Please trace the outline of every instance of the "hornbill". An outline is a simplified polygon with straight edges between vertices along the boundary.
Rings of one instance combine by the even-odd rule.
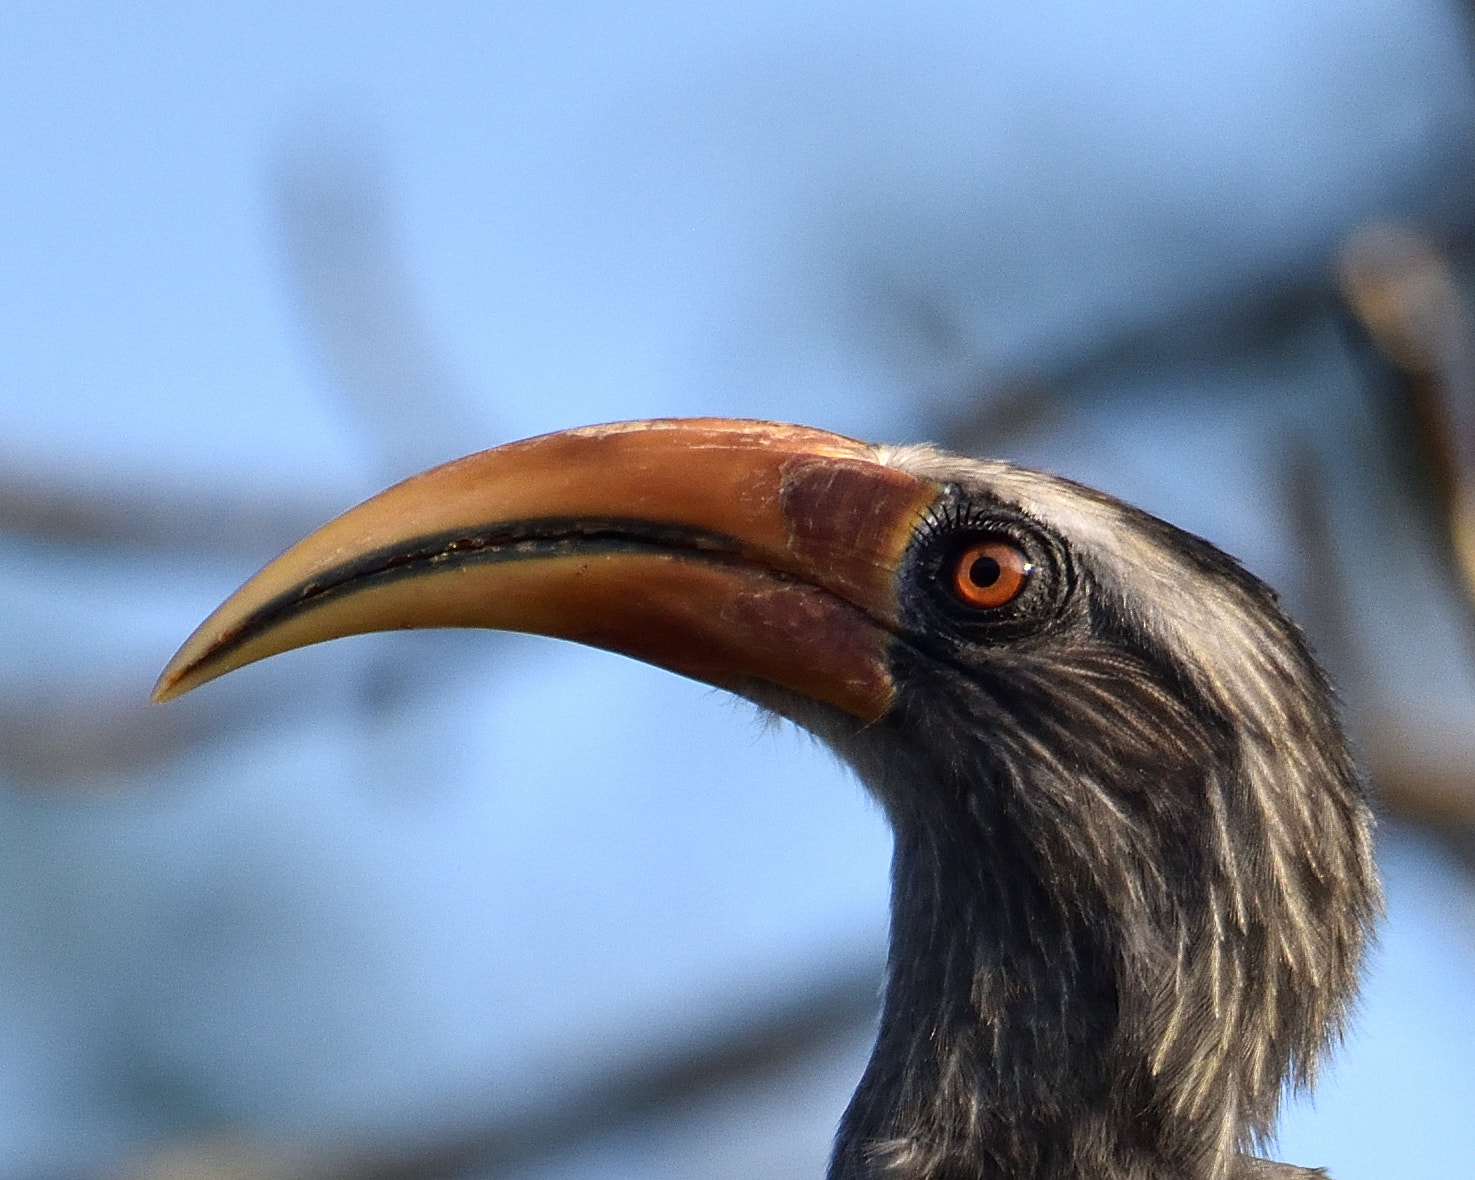
[[[830,1180],[1242,1180],[1319,1174],[1249,1155],[1269,1134],[1285,1085],[1306,1085],[1349,1011],[1363,945],[1379,905],[1367,795],[1347,751],[1329,684],[1269,589],[1209,543],[1065,478],[914,446],[872,446],[806,427],[728,420],[665,420],[606,425],[556,433],[472,455],[408,479],[345,513],[271,562],[205,621],[164,670],[154,694],[161,701],[264,656],[341,635],[405,627],[481,626],[558,636],[627,654],[734,692],[808,729],[837,750],[882,804],[894,833],[890,948],[878,1041],[837,1134]]]

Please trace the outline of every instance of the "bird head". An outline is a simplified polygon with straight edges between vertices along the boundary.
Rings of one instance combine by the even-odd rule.
[[[735,692],[812,730],[848,760],[884,807],[895,833],[891,951],[879,1042],[838,1136],[832,1177],[1225,1177],[1270,1128],[1285,1083],[1305,1083],[1345,1017],[1378,893],[1371,861],[1369,812],[1324,675],[1267,587],[1207,543],[1093,490],[1054,476],[918,447],[876,447],[804,427],[722,420],[632,422],[563,432],[475,454],[412,478],[350,510],[270,563],[207,619],[163,671],[154,695],[165,700],[246,663],[295,647],[353,633],[419,626],[482,626],[550,635],[615,650]]]

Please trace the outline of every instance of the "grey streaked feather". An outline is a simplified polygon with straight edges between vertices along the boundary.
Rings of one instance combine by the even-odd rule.
[[[1027,642],[980,646],[964,669],[900,642],[893,657],[899,703],[882,723],[859,729],[824,710],[786,701],[779,706],[835,744],[885,806],[897,836],[888,995],[876,1050],[839,1134],[831,1180],[1253,1180],[1319,1174],[1244,1155],[1268,1136],[1285,1086],[1310,1084],[1323,1051],[1340,1035],[1356,986],[1359,957],[1379,905],[1366,794],[1349,758],[1328,683],[1268,589],[1208,544],[1087,488],[1051,476],[916,448],[879,449],[880,460],[1039,522],[1067,545],[1080,578],[1071,623]]]

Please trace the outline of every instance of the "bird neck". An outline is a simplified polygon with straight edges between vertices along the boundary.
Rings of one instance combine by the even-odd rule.
[[[885,722],[830,738],[886,810],[895,838],[891,939],[886,996],[876,1048],[837,1136],[830,1180],[1227,1180],[1276,1175],[1242,1153],[1270,1131],[1285,1084],[1308,1085],[1321,1052],[1340,1029],[1355,987],[1358,956],[1379,899],[1370,854],[1370,816],[1323,682],[1302,650],[1303,671],[1252,668],[1262,699],[1236,711],[1141,639],[1134,644],[1094,640],[1073,650],[1069,662],[1013,660],[1005,676],[991,665],[966,678],[901,649],[894,675],[909,687]]]
[[[1029,869],[1029,856],[1020,848],[957,848],[940,824],[898,825],[893,872],[893,917],[886,994],[878,1040],[863,1080],[842,1124],[831,1180],[1065,1180],[1155,1176],[1143,1128],[1127,1118],[1113,1126],[1125,1079],[1112,1075],[1110,1056],[1099,1049],[1113,1039],[1119,1005],[1109,935],[1061,909],[1057,893]]]

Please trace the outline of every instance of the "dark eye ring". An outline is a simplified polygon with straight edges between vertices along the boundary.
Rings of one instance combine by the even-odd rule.
[[[1026,553],[1012,541],[1004,538],[992,537],[974,541],[958,553],[951,565],[951,589],[959,602],[976,609],[994,609],[1008,605],[1021,594],[1028,582],[1034,567]]]

